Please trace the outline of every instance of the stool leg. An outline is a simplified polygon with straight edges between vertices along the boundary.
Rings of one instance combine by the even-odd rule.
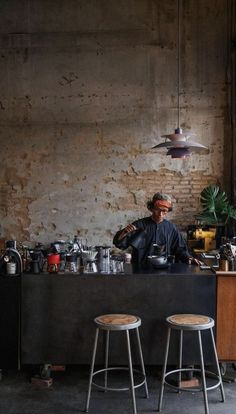
[[[136,405],[135,395],[134,382],[133,374],[132,359],[131,354],[130,341],[129,332],[130,331],[126,330],[127,344],[128,356],[129,370],[130,376],[131,390],[133,409],[133,413],[136,414],[137,414]]]
[[[183,341],[183,330],[180,330],[180,336],[179,353],[179,364],[178,368],[181,369],[182,369],[182,357]],[[178,384],[180,386],[182,378],[182,373],[183,372],[179,371],[179,375]],[[180,390],[177,391],[180,392]]]
[[[205,413],[208,414],[209,414],[208,400],[207,393],[206,385],[205,370],[203,355],[202,344],[201,336],[201,332],[200,331],[196,331],[198,332],[199,345],[200,355],[201,373],[202,377],[203,393],[204,397]]]
[[[95,360],[97,347],[98,337],[99,332],[99,328],[96,329],[96,330],[94,342],[93,352],[91,366],[90,370],[90,374],[88,390],[87,396],[86,405],[85,411],[88,412],[89,408],[90,399],[91,393],[92,381],[94,369]]]
[[[140,357],[142,372],[144,376],[145,380],[145,383],[144,381],[146,397],[147,399],[149,396],[147,384],[146,374],[145,369],[143,357],[141,343],[140,339],[139,330],[140,329],[136,328],[137,340],[138,344],[138,348]]]
[[[158,409],[157,411],[161,411],[162,405],[164,388],[166,371],[167,364],[169,351],[170,338],[171,332],[171,328],[168,328],[166,345],[165,356],[163,368],[161,383],[160,392],[159,396]]]
[[[223,403],[225,400],[225,395],[223,386],[222,377],[219,365],[218,357],[215,343],[214,336],[212,328],[210,328],[212,341],[214,351],[215,361],[216,361],[217,373],[219,378],[222,401]]]
[[[107,329],[106,334],[106,339],[105,356],[105,376],[104,380],[105,392],[107,391],[107,378],[108,372],[107,370],[108,366],[108,362],[109,346],[109,332]]]

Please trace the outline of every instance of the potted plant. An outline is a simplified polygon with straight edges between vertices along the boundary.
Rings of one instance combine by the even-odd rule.
[[[236,209],[229,202],[227,195],[219,186],[215,185],[209,185],[203,189],[200,195],[200,202],[203,209],[200,213],[196,215],[196,219],[202,224],[204,224],[216,227],[216,246],[218,243],[220,238],[225,235],[225,231],[227,224],[229,224],[230,220],[236,220]]]

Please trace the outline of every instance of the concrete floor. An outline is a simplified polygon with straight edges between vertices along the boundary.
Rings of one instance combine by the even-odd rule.
[[[13,371],[3,372],[2,380],[0,382],[0,414],[70,414],[83,412],[85,404],[89,369],[86,367],[75,366],[77,367],[66,367],[65,372],[52,372],[53,383],[51,387],[47,388],[41,388],[33,386],[30,381],[33,372],[27,368],[20,371]],[[121,414],[132,413],[132,406],[129,392],[109,392],[104,393],[93,387],[89,413],[94,414],[108,414],[112,413]],[[179,394],[167,388],[164,395],[163,407],[162,412],[165,414],[182,414],[186,413],[199,414],[204,414],[204,407],[202,393],[183,392]],[[147,374],[150,397],[145,400],[143,387],[136,390],[137,409],[138,413],[152,414],[157,411],[157,406],[159,386],[160,370],[156,367],[147,367]],[[219,389],[208,392],[210,414],[236,414],[236,382],[224,382],[224,386],[226,397],[225,403],[220,402],[220,393]],[[226,375],[231,375],[236,377],[236,372],[228,363]]]

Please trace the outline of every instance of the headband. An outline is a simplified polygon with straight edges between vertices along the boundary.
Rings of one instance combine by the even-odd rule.
[[[156,200],[154,203],[155,206],[159,208],[163,207],[168,209],[168,211],[171,207],[171,203],[169,201],[165,200]]]

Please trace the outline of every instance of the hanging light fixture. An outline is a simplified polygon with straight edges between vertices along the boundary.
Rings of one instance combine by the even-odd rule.
[[[181,13],[180,8],[180,2],[182,6],[182,0],[178,0],[178,33],[177,40],[178,38],[177,50],[178,54],[177,59],[177,95],[178,100],[177,104],[178,108],[178,126],[172,134],[162,135],[162,138],[165,138],[165,142],[159,144],[151,148],[154,149],[167,149],[166,155],[170,155],[172,159],[173,158],[179,158],[184,159],[190,157],[193,152],[197,153],[202,154],[208,153],[208,148],[205,146],[196,142],[190,141],[189,138],[196,134],[188,133],[190,132],[184,133],[180,127],[180,39],[180,25],[181,27],[180,17]]]

